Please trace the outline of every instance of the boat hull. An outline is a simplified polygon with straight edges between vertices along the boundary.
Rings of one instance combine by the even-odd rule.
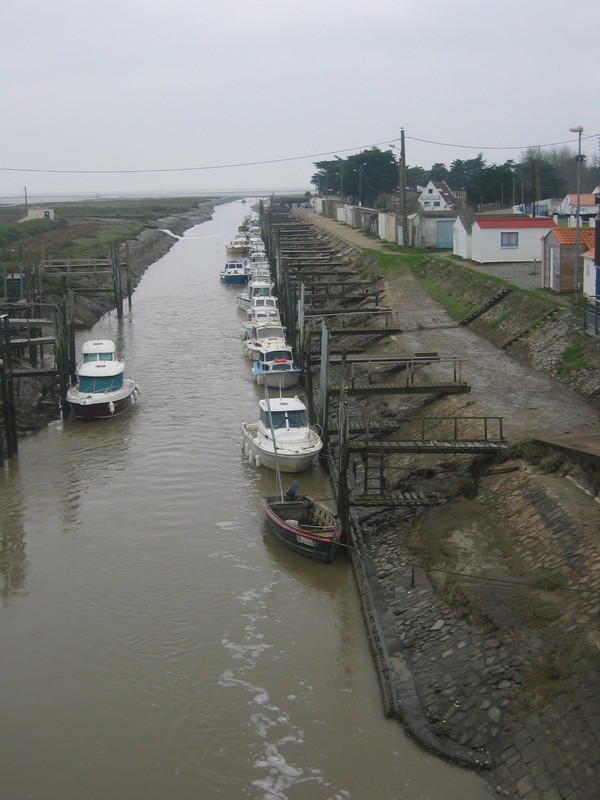
[[[275,455],[272,440],[266,440],[256,434],[257,424],[245,424],[242,428],[242,447],[249,460],[257,466],[263,466],[269,469],[275,470],[279,467],[280,472],[291,473],[300,473],[309,467],[322,448],[322,442],[318,434],[313,434],[305,443],[291,444],[284,444],[277,443],[277,454]]]
[[[289,549],[320,562],[331,563],[338,552],[341,535],[341,524],[329,509],[308,496],[296,495],[292,500],[282,499],[278,496],[268,496],[263,499],[266,517],[266,526],[270,533]]]
[[[228,284],[245,284],[248,280],[248,276],[243,274],[221,274],[221,282]]]
[[[125,379],[123,389],[113,392],[91,393],[81,393],[76,386],[68,390],[66,400],[73,416],[78,419],[88,421],[111,418],[120,415],[134,405],[138,391],[133,380]]]
[[[301,373],[300,368],[295,368],[279,371],[274,370],[268,371],[261,370],[256,366],[258,362],[255,362],[253,369],[253,376],[257,385],[266,386],[270,388],[278,388],[285,389],[294,387],[298,385]]]

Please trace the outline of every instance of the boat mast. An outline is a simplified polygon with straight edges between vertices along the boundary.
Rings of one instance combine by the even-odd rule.
[[[265,397],[267,404],[269,422],[272,436],[276,469],[277,482],[279,487],[280,497],[282,502],[284,498],[281,477],[279,464],[274,430],[269,397],[268,388],[265,383]]]

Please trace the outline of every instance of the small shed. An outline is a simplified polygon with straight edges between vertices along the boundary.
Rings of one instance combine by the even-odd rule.
[[[541,284],[543,288],[548,288],[557,291],[574,291],[575,255],[577,228],[555,227],[544,236],[543,245]],[[580,258],[594,246],[595,232],[593,228],[579,228],[579,250]],[[580,263],[579,278],[583,276],[582,264]]]
[[[453,230],[453,253],[461,257],[469,260],[471,259],[472,231],[473,224],[475,220],[475,214],[470,211],[462,211],[454,223]]]
[[[420,211],[408,217],[409,233],[409,245],[425,249],[453,249],[453,229],[455,221],[458,215],[458,211],[448,211],[430,212]]]
[[[600,300],[600,267],[595,262],[595,247],[583,253],[583,293],[585,297]]]
[[[32,220],[37,219],[45,219],[54,221],[54,209],[45,207],[31,207],[27,209],[27,215],[18,222],[23,222]]]
[[[479,263],[530,262],[540,259],[542,252],[541,239],[557,226],[555,222],[548,218],[513,216],[503,217],[476,217],[473,223],[471,235],[471,259]]]

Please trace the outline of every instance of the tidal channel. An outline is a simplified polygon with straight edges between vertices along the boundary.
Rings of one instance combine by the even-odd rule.
[[[111,313],[91,330],[79,333],[77,345],[91,337],[113,338],[142,394],[135,407],[121,417],[91,424],[67,418],[20,442],[18,455],[0,472],[0,574],[2,583],[0,679],[2,742],[0,795],[7,800],[201,800],[245,798],[304,800],[479,799],[487,796],[482,777],[436,759],[413,744],[397,721],[386,720],[351,568],[344,555],[330,565],[317,564],[288,551],[266,536],[260,496],[274,489],[274,474],[247,463],[240,446],[240,422],[256,420],[261,390],[253,384],[249,361],[243,356],[235,288],[219,281],[226,248],[251,205],[235,202],[217,207],[213,219],[193,228],[146,272],[133,297],[133,310],[120,321]],[[324,499],[333,498],[326,471],[317,463],[300,478],[302,490]]]

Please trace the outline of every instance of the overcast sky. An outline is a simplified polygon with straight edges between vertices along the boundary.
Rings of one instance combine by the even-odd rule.
[[[315,160],[346,157],[374,145],[384,149],[405,130],[408,165],[429,168],[433,163],[475,158],[482,151],[487,164],[518,160],[528,146],[571,144],[576,151],[577,137],[568,127],[583,124],[582,151],[589,156],[599,155],[600,111],[600,68],[598,64],[600,0],[431,0],[424,2],[401,0],[170,0],[5,0],[0,21],[1,195],[57,193],[143,191],[203,192],[212,190],[309,188]]]

